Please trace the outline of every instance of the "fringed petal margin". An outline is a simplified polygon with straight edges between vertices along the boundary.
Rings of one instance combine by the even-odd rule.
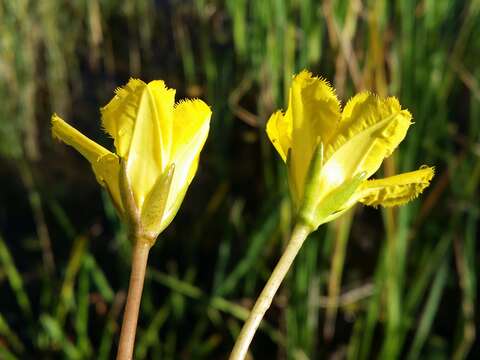
[[[327,181],[332,168],[336,174],[344,174],[335,176],[337,182],[343,181],[345,176],[356,173],[366,172],[367,178],[377,171],[384,159],[390,155],[404,138],[411,123],[411,114],[406,110],[402,110],[396,98],[391,97],[383,100],[376,96],[365,92],[357,95],[348,102],[342,114],[342,119],[339,127],[331,142],[326,148],[325,157],[325,173]]]
[[[361,202],[366,205],[373,206],[381,205],[386,207],[402,205],[418,197],[429,184],[434,175],[434,167],[423,166],[418,170],[377,180],[370,180],[363,183],[356,192],[355,197]]]
[[[130,79],[128,83],[124,86],[116,89],[115,95],[109,103],[101,109],[102,121],[103,126],[106,131],[113,139],[117,154],[121,157],[125,157],[128,153],[139,106],[143,92],[147,86],[142,80],[136,79]]]
[[[280,111],[278,111],[272,114],[267,123],[266,128],[267,135],[284,162],[286,162],[287,158],[288,150],[291,148],[292,125],[291,117],[287,117]]]

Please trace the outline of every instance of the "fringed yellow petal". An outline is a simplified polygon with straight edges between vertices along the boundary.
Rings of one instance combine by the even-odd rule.
[[[170,195],[168,199],[164,215],[165,221],[162,225],[164,229],[174,217],[197,170],[200,153],[204,145],[208,135],[210,125],[211,111],[209,107],[202,100],[188,100],[179,102],[175,107],[173,113],[173,125],[174,141],[172,146],[171,163],[175,165],[170,191]]]
[[[324,144],[328,143],[336,128],[340,119],[340,103],[332,86],[325,80],[319,77],[315,77],[309,72],[305,70],[295,76],[292,82],[290,104],[292,112],[294,126],[294,131],[301,132],[297,135],[304,135],[307,142],[313,149],[316,145],[318,136]],[[302,140],[300,136],[297,140]]]
[[[291,117],[285,117],[281,111],[277,111],[270,117],[266,125],[266,131],[269,138],[275,148],[280,155],[283,161],[286,162],[288,151],[291,147],[292,125]]]
[[[117,154],[121,157],[125,157],[128,153],[135,123],[141,98],[146,85],[143,81],[136,79],[130,79],[128,83],[123,87],[117,89],[116,94],[108,104],[101,109],[102,119],[103,126],[113,139]]]
[[[137,109],[135,123],[128,154],[127,167],[127,175],[134,193],[135,202],[140,209],[145,199],[158,177],[163,171],[169,162],[172,140],[173,108],[174,104],[175,90],[166,88],[163,81],[153,81],[148,84],[142,93],[140,101]]]
[[[173,113],[173,125],[174,141],[172,147],[172,152],[171,159],[177,159],[185,155],[185,153],[194,153],[198,155],[207,137],[209,128],[210,120],[212,112],[208,105],[201,100],[184,100],[177,103],[174,108]]]
[[[396,98],[391,97],[383,100],[372,94],[364,92],[357,95],[350,100],[343,111],[340,124],[325,153],[326,162],[324,169],[326,187],[331,184],[341,183],[347,175],[363,172],[369,177],[378,170],[385,157],[389,156],[404,138],[411,123],[411,114],[406,110],[402,110],[400,105]]]
[[[73,147],[87,159],[91,165],[98,182],[107,189],[111,196],[117,209],[121,212],[122,207],[118,182],[119,166],[119,160],[117,156],[90,139],[68,124],[54,113],[51,119],[53,136],[61,140],[67,144]]]
[[[406,203],[418,197],[429,184],[434,175],[434,168],[424,166],[418,170],[389,177],[382,179],[365,181],[359,188],[354,196],[366,205],[375,206],[381,205],[387,207],[401,205]]]
[[[151,81],[147,86],[147,90],[149,97],[152,114],[160,129],[160,135],[162,166],[163,170],[170,162],[172,148],[174,139],[176,139],[177,134],[172,134],[173,128],[174,115],[173,114],[175,102],[175,89],[168,89],[163,81],[159,80]]]
[[[87,137],[67,123],[56,114],[53,114],[51,118],[52,132],[53,137],[58,139],[73,147],[85,157],[90,163],[94,163],[99,158],[111,152]]]
[[[302,195],[305,178],[312,155],[316,147],[320,141],[324,144],[329,143],[332,137],[340,119],[340,105],[333,89],[327,81],[313,76],[309,71],[303,71],[294,77],[290,92],[289,107],[285,116],[291,116],[293,124],[292,129],[292,168],[298,185],[299,197]]]

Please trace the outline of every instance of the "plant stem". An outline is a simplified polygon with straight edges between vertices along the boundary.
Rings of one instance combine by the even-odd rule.
[[[309,227],[303,224],[297,224],[292,233],[291,238],[284,252],[261,293],[258,298],[245,323],[237,339],[233,349],[230,355],[230,360],[243,360],[247,353],[249,346],[260,323],[265,313],[270,306],[274,296],[287,273],[305,240],[311,231]]]
[[[129,286],[120,336],[116,360],[131,360],[133,356],[133,351],[138,317],[146,269],[149,251],[152,244],[141,237],[135,237],[132,258],[131,272]]]

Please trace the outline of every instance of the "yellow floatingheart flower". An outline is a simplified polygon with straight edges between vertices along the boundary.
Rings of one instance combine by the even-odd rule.
[[[315,229],[321,224],[333,220],[357,202],[372,205],[394,206],[403,204],[418,196],[429,184],[434,174],[434,168],[422,166],[419,170],[378,180],[366,180],[378,170],[384,159],[390,155],[404,138],[411,123],[411,115],[408,110],[402,109],[397,99],[393,97],[382,99],[368,92],[359,93],[349,100],[342,110],[334,90],[327,81],[313,76],[308,71],[304,71],[294,77],[290,88],[288,108],[285,113],[278,111],[273,114],[268,121],[266,131],[272,143],[288,167],[289,186],[293,201],[302,219]]]
[[[83,135],[55,114],[52,117],[52,132],[55,137],[74,147],[78,151],[90,162],[99,183],[107,189],[121,217],[128,221],[134,230],[153,241],[164,228],[169,225],[175,215],[196,172],[200,153],[208,135],[211,115],[211,109],[201,100],[184,100],[175,104],[175,89],[167,89],[164,82],[159,80],[146,83],[137,79],[131,79],[125,86],[116,90],[116,94],[106,106],[101,109],[103,128],[113,138],[116,152],[111,152]]]

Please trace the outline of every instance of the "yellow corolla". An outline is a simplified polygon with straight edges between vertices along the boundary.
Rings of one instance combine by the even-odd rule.
[[[419,170],[379,180],[366,180],[378,170],[384,159],[390,155],[404,138],[411,123],[411,115],[408,110],[402,109],[397,99],[393,97],[382,99],[368,92],[359,93],[348,101],[343,111],[332,87],[324,80],[313,76],[308,71],[304,71],[294,77],[290,90],[288,107],[285,113],[278,111],[271,116],[267,124],[267,134],[288,168],[289,185],[293,200],[301,218],[314,228],[337,217],[357,202],[375,206],[379,205],[388,206],[401,205],[416,197],[429,185],[434,173],[433,168],[422,166]]]
[[[208,135],[211,115],[211,109],[201,100],[186,100],[175,103],[175,90],[166,88],[164,81],[153,81],[147,84],[140,80],[132,79],[123,88],[119,88],[111,101],[101,109],[103,127],[113,139],[116,152],[111,152],[88,138],[72,127],[56,115],[52,115],[52,131],[53,135],[76,149],[90,162],[99,183],[107,189],[121,217],[127,221],[139,235],[154,241],[157,236],[173,219],[196,172],[200,153]]]

